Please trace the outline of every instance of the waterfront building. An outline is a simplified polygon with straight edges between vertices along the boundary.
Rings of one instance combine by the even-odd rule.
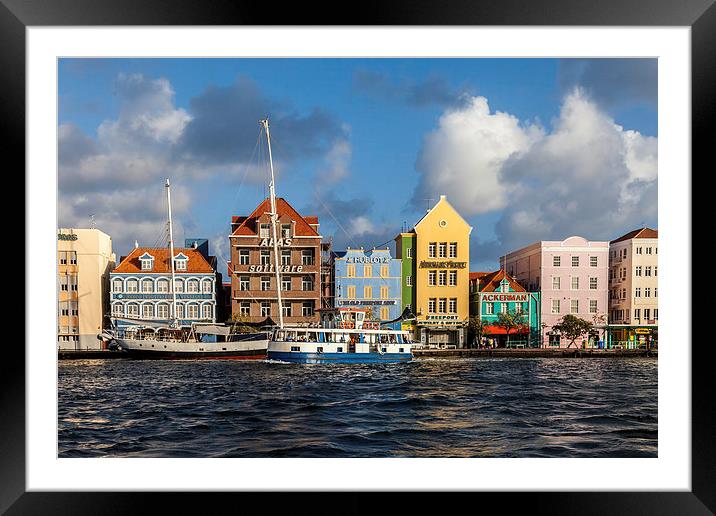
[[[251,322],[259,322],[269,317],[278,322],[278,304],[273,243],[270,199],[266,198],[249,216],[232,216],[230,241],[231,247],[231,276],[232,316]],[[317,309],[321,303],[321,240],[318,218],[314,216],[301,216],[284,198],[276,198],[278,245],[280,255],[282,308],[284,323],[294,325],[314,325],[318,323]]]
[[[658,231],[650,228],[642,228],[630,232],[610,242],[609,247],[609,308],[610,346],[619,346],[629,348],[651,346],[656,342],[658,333]]]
[[[102,348],[102,342],[96,338],[109,323],[105,316],[109,308],[109,274],[115,263],[115,256],[112,250],[112,241],[110,236],[97,229],[59,228],[57,236],[58,330],[57,344],[59,350],[93,350]]]
[[[415,301],[414,297],[415,291],[416,265],[415,253],[416,233],[401,232],[395,239],[396,245],[396,258],[401,261],[401,313],[407,308],[414,313]],[[414,321],[401,322],[401,329],[408,331],[415,331],[415,325]]]
[[[402,314],[401,260],[392,257],[389,249],[374,249],[368,252],[362,249],[353,249],[349,248],[345,251],[333,252],[334,258],[335,303],[336,308],[357,307],[370,309],[369,315],[372,320],[379,321],[389,321],[397,318]],[[400,323],[396,323],[395,329],[401,329]]]
[[[493,340],[498,347],[531,347],[538,346],[540,342],[541,324],[541,313],[540,292],[529,292],[513,278],[502,269],[492,272],[478,272],[470,273],[470,315],[476,317],[487,324],[485,328],[485,336]],[[499,313],[510,312],[522,314],[523,323],[519,328],[511,329],[509,335],[506,329],[498,325]],[[470,343],[474,345],[480,343]]]
[[[449,203],[443,194],[438,201],[415,225],[413,229],[396,236],[396,246],[401,257],[409,252],[415,263],[403,268],[403,290],[413,290],[405,295],[415,305],[411,307],[416,316],[414,334],[414,340],[422,346],[431,347],[464,347],[469,313],[469,241],[472,228]],[[409,279],[413,287],[408,286]]]
[[[550,330],[565,314],[571,314],[594,323],[602,328],[606,326],[606,319],[608,308],[608,261],[609,241],[591,241],[579,236],[572,236],[562,241],[539,241],[501,257],[499,266],[504,270],[529,292],[540,291],[541,297],[542,347],[566,347],[569,343]]]
[[[173,292],[171,282],[171,273],[170,250],[166,248],[153,248],[136,246],[127,256],[121,258],[120,262],[110,275],[111,293],[111,313],[117,322],[117,326],[120,330],[145,320],[156,321],[169,321],[173,315]],[[177,300],[176,316],[182,326],[190,326],[192,322],[217,322],[217,290],[221,288],[221,274],[216,271],[216,257],[208,255],[208,243],[203,240],[188,239],[185,243],[187,247],[174,249],[174,261],[175,275],[174,288]]]

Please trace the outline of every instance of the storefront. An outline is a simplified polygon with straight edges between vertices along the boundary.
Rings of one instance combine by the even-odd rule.
[[[606,347],[610,349],[654,349],[658,347],[658,325],[609,325],[607,332]]]
[[[437,315],[423,318],[419,317],[416,324],[419,342],[424,346],[436,348],[460,348],[465,347],[465,323],[459,319],[457,315]]]

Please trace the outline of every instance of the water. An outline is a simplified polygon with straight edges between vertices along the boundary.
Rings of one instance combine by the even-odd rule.
[[[59,457],[484,457],[657,457],[657,360],[648,358],[620,359],[421,359],[401,364],[343,365],[305,365],[243,361],[154,361],[114,360],[61,361],[59,365]]]

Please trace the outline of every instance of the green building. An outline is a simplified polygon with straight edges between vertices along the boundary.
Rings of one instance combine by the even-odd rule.
[[[396,246],[396,258],[402,260],[402,276],[401,280],[402,290],[402,303],[401,312],[408,306],[413,312],[415,309],[415,291],[416,269],[416,234],[413,232],[401,233],[395,238]],[[414,321],[402,323],[402,330],[414,331]]]

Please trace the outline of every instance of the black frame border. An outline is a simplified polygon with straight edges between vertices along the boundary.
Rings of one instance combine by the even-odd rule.
[[[716,0],[539,0],[504,0],[497,2],[458,0],[442,3],[420,0],[364,1],[344,17],[334,4],[294,2],[278,9],[272,3],[220,0],[205,4],[186,0],[53,0],[0,0],[0,115],[6,144],[4,154],[18,170],[25,170],[25,69],[26,50],[25,29],[29,26],[146,25],[259,25],[396,25],[623,26],[686,26],[691,28],[692,132],[692,169],[705,167],[712,155],[716,103]],[[10,514],[114,514],[155,512],[153,503],[161,503],[161,512],[202,513],[226,502],[238,508],[271,504],[271,513],[278,508],[274,493],[268,498],[260,493],[227,493],[25,492],[25,348],[7,345],[2,360],[0,467],[0,511]],[[715,403],[711,393],[716,393],[709,341],[692,347],[692,492],[588,492],[470,493],[470,503],[498,503],[510,512],[528,504],[530,513],[569,514],[716,514],[716,456]],[[348,493],[338,511],[353,514],[375,510],[376,493]],[[426,510],[445,511],[445,505],[420,493],[412,493],[412,502]],[[289,502],[294,511],[307,498],[308,493],[293,493]],[[337,507],[323,509],[311,503],[312,512],[335,512]],[[684,170],[684,180],[693,180],[694,174]],[[466,502],[467,493],[451,493]],[[689,318],[687,335],[691,338],[692,324]]]

